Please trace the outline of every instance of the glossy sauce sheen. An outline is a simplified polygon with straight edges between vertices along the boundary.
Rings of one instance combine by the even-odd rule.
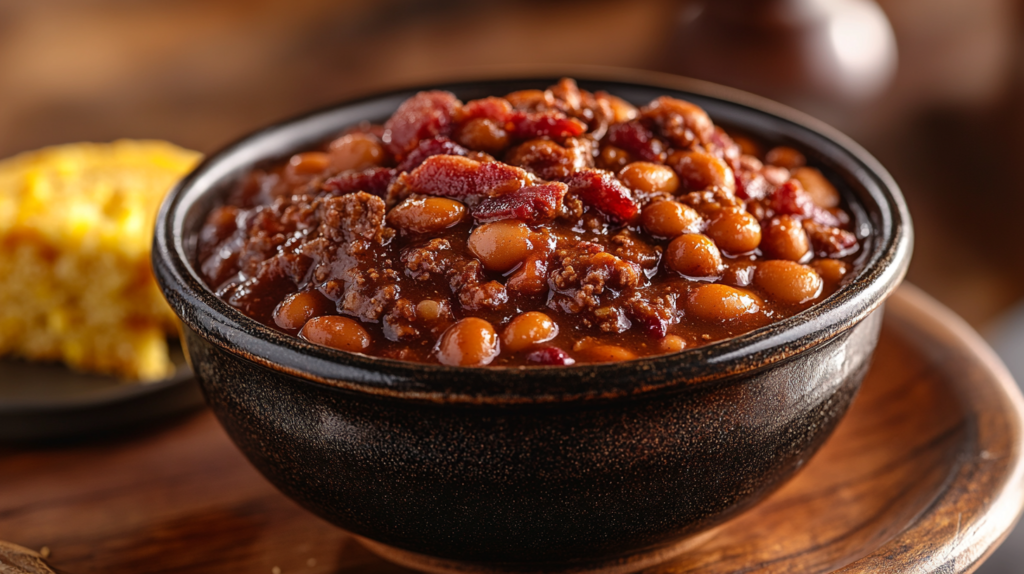
[[[697,105],[664,96],[639,109],[609,94],[583,92],[568,78],[546,90],[527,90],[463,103],[447,92],[422,92],[403,103],[383,125],[363,124],[318,149],[296,154],[287,161],[252,171],[207,219],[200,236],[200,272],[220,297],[255,320],[313,342],[345,350],[405,360],[465,366],[502,365],[562,365],[623,360],[678,351],[732,337],[799,312],[835,292],[855,271],[854,258],[860,247],[834,186],[796,150],[776,147],[763,155],[755,142],[725,134]]]

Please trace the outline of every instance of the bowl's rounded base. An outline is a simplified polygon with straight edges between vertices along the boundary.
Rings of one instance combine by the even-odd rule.
[[[704,543],[718,533],[719,527],[696,534],[669,545],[639,552],[628,556],[594,561],[563,563],[496,563],[453,560],[429,556],[397,548],[358,536],[359,542],[370,551],[384,559],[401,566],[433,574],[532,574],[536,573],[583,574],[629,574],[660,564]]]

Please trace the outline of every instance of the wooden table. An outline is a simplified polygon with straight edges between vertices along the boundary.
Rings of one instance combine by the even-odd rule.
[[[1012,380],[985,345],[964,323],[915,289],[903,288],[890,301],[876,361],[852,410],[820,452],[797,477],[751,511],[726,524],[716,536],[693,551],[655,569],[658,573],[711,572],[971,572],[1013,526],[1024,503],[1024,462],[1021,452],[1023,402]],[[48,552],[51,565],[70,573],[357,573],[405,571],[374,556],[348,534],[312,516],[272,488],[241,456],[207,410],[165,426],[92,443],[0,450],[0,539]],[[0,573],[25,572],[7,564],[0,546]]]

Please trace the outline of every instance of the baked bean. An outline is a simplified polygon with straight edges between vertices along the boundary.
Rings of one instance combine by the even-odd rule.
[[[522,314],[513,319],[506,327],[502,336],[502,343],[504,348],[513,352],[518,352],[526,349],[536,344],[548,341],[554,338],[558,332],[558,325],[546,314],[540,312],[531,311]]]
[[[474,317],[467,317],[450,326],[441,337],[437,349],[437,357],[440,363],[450,366],[483,366],[492,362],[499,352],[498,337],[492,325],[486,320]]]
[[[757,220],[750,214],[745,211],[733,208],[719,210],[711,220],[706,230],[706,234],[713,239],[717,246],[724,252],[731,254],[738,254],[750,252],[757,248],[761,241],[761,227]]]
[[[719,250],[711,239],[701,234],[684,234],[673,240],[666,249],[665,258],[667,267],[685,276],[693,278],[709,278],[718,276],[722,268],[722,260]]]
[[[686,346],[685,340],[678,336],[674,335],[668,335],[659,341],[659,349],[664,353],[672,353],[682,351]]]
[[[547,291],[547,274],[548,266],[544,255],[535,253],[527,257],[522,266],[509,276],[506,286],[509,290],[528,295],[538,295]]]
[[[611,145],[607,145],[602,148],[599,158],[600,162],[600,167],[613,171],[617,171],[631,162],[631,155],[626,151],[620,148]]]
[[[677,151],[670,156],[666,162],[679,176],[681,189],[685,191],[701,191],[716,187],[722,188],[731,192],[735,192],[735,178],[733,172],[723,160],[709,153],[697,151]]]
[[[345,351],[356,352],[362,352],[369,348],[371,341],[370,335],[357,321],[350,318],[334,315],[327,315],[311,318],[301,329],[299,336],[311,342]]]
[[[300,291],[287,296],[278,304],[273,313],[273,317],[276,325],[283,329],[291,330],[300,329],[312,317],[326,313],[330,307],[330,301],[317,291]]]
[[[505,129],[489,118],[475,118],[465,123],[459,131],[457,138],[459,143],[471,149],[480,150],[492,154],[497,154],[504,150],[509,144],[510,140],[509,136]]]
[[[360,170],[379,165],[385,159],[385,151],[382,145],[371,135],[360,133],[353,133],[341,137],[331,142],[328,151],[331,167],[338,171],[351,170]]]
[[[614,345],[594,345],[586,348],[579,352],[590,362],[595,363],[600,363],[624,361],[636,358],[634,353],[622,347]]]
[[[753,282],[753,278],[756,267],[756,262],[748,260],[733,260],[726,265],[722,275],[721,281],[726,284],[736,287],[747,287]]]
[[[525,259],[534,248],[532,231],[523,223],[515,220],[502,220],[478,226],[470,235],[468,241],[468,246],[470,250],[483,264],[486,268],[493,271],[504,272],[513,268]]]
[[[330,155],[320,152],[305,152],[293,155],[290,159],[288,165],[290,172],[296,175],[311,175],[318,174],[328,168],[330,161]]]
[[[461,203],[451,199],[439,197],[412,197],[405,200],[390,211],[387,215],[387,223],[404,231],[418,233],[436,233],[455,225],[463,219],[466,213],[466,207]]]
[[[768,151],[765,157],[766,163],[789,169],[793,169],[806,165],[806,159],[804,155],[796,149],[785,146],[778,146]]]
[[[811,252],[809,239],[800,221],[792,216],[785,215],[773,218],[762,229],[762,238],[760,244],[760,248],[764,255],[771,258],[795,261],[800,261]]]
[[[773,299],[782,303],[791,304],[797,304],[804,303],[813,299],[821,293],[823,286],[823,282],[820,276],[810,267],[792,261],[776,260],[767,260],[759,263],[754,279],[756,285],[762,289]]]
[[[763,306],[763,301],[756,295],[744,289],[736,288],[720,284],[703,284],[694,289],[687,299],[687,311],[698,319],[711,322],[730,321],[759,313]]]
[[[640,111],[633,105],[618,97],[603,91],[599,91],[594,94],[596,100],[609,104],[608,105],[612,113],[611,123],[622,123],[636,118]]]
[[[810,167],[801,167],[792,171],[792,177],[798,180],[801,184],[803,188],[810,196],[814,204],[820,207],[827,208],[837,208],[840,202],[840,197],[839,193],[831,183],[818,169]]]
[[[699,231],[702,224],[702,219],[699,213],[691,207],[674,201],[657,201],[645,207],[641,214],[641,224],[645,231],[653,235],[664,237],[674,237],[686,233],[695,233]]]
[[[848,264],[842,261],[834,259],[819,259],[811,262],[811,267],[815,270],[825,283],[833,288],[839,284],[848,272],[849,268]]]
[[[441,317],[444,313],[443,303],[432,299],[425,299],[416,304],[416,315],[418,319],[429,322],[435,321]]]
[[[619,173],[618,177],[626,186],[634,190],[649,193],[674,193],[679,186],[679,178],[673,170],[663,165],[647,162],[634,162],[625,166]]]

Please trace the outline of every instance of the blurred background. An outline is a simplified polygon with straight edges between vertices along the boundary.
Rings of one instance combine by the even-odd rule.
[[[501,66],[601,65],[674,72],[727,84],[784,101],[838,126],[880,159],[903,188],[915,220],[917,243],[909,278],[987,334],[1024,378],[1024,321],[1024,255],[1021,251],[1024,203],[1024,23],[1024,3],[1019,0],[700,0],[496,0],[492,2],[399,0],[0,0],[0,158],[46,145],[82,140],[105,141],[123,137],[164,139],[207,153],[260,126],[313,108],[379,89],[464,76]],[[1017,533],[981,571],[990,574],[1024,570],[1024,533]]]

